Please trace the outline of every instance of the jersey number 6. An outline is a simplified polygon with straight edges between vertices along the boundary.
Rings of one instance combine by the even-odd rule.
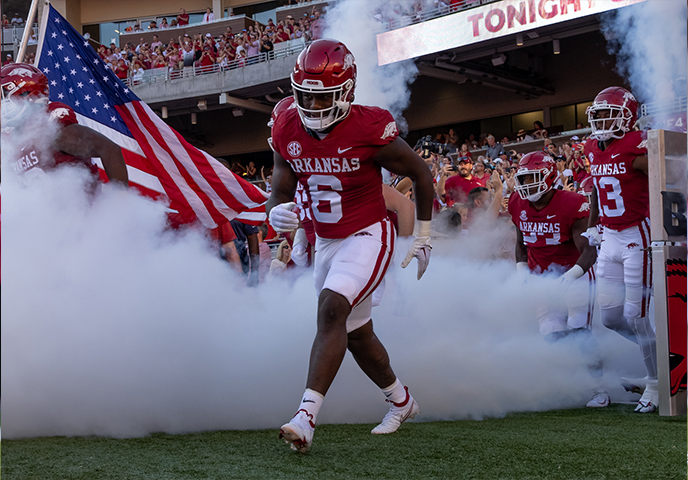
[[[337,177],[329,175],[313,175],[308,178],[309,191],[312,203],[311,208],[316,221],[323,223],[337,223],[342,217],[342,210],[341,195],[337,192],[342,191],[342,186],[341,182]]]

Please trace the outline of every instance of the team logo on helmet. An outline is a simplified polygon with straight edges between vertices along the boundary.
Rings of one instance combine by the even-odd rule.
[[[290,156],[295,157],[295,158],[300,156],[302,152],[302,148],[299,142],[295,141],[293,141],[288,144],[287,148],[287,152],[288,152]]]
[[[22,67],[18,67],[13,69],[12,70],[8,75],[13,76],[13,75],[22,76],[28,76],[30,77],[35,73],[30,70],[26,68]]]

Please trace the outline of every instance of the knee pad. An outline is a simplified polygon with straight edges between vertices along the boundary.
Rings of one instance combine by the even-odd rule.
[[[624,313],[623,307],[621,305],[611,308],[605,308],[600,310],[601,316],[602,325],[607,328],[611,330],[617,331],[624,327],[628,328],[627,327],[628,324]]]
[[[641,305],[643,297],[643,290],[642,286],[626,286],[625,292],[624,313],[629,322],[633,319],[641,316]]]

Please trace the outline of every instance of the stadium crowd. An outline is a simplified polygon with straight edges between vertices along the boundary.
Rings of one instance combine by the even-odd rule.
[[[189,67],[199,68],[203,71],[213,71],[217,68],[226,69],[241,67],[262,61],[274,54],[275,45],[286,41],[303,39],[307,42],[320,38],[325,27],[324,18],[314,5],[311,15],[306,14],[297,19],[289,15],[282,21],[275,22],[270,18],[265,26],[257,22],[240,32],[233,32],[231,27],[227,27],[225,32],[215,37],[210,33],[202,32],[193,34],[175,35],[171,33],[168,41],[161,38],[178,26],[188,25],[188,16],[182,7],[179,15],[168,24],[166,17],[162,17],[159,26],[157,21],[151,21],[148,30],[157,31],[151,43],[146,43],[142,37],[137,45],[130,41],[120,48],[113,42],[108,46],[100,45],[97,51],[102,60],[123,80],[130,79],[134,85],[141,81],[145,71],[158,69],[169,72],[172,78],[191,74]],[[209,7],[204,17],[204,24],[215,20]],[[143,31],[137,23],[131,31]]]

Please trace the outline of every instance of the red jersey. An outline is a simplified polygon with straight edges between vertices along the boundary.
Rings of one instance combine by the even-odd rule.
[[[469,180],[460,175],[456,175],[449,178],[445,181],[446,202],[449,208],[455,203],[467,203],[469,192],[474,188],[483,186],[478,180],[473,177]]]
[[[523,199],[517,194],[511,194],[508,205],[508,211],[511,216],[512,221],[522,233],[524,245],[527,246],[528,260],[528,265],[531,270],[538,273],[544,272],[553,265],[569,268],[573,266],[579,258],[580,254],[573,240],[572,231],[573,224],[580,219],[589,217],[589,204],[584,196],[577,193],[561,190],[554,190],[554,194],[546,207],[539,211],[535,209],[531,202]]]
[[[296,109],[288,109],[277,118],[272,128],[273,147],[289,164],[307,193],[316,234],[323,238],[344,238],[386,217],[386,209],[382,191],[381,167],[372,160],[380,148],[395,140],[398,135],[396,123],[388,111],[375,107],[352,105],[350,113],[321,140],[312,137],[303,126]]]
[[[20,152],[21,157],[12,163],[13,169],[18,173],[25,173],[30,170],[36,169],[46,171],[50,170],[60,165],[64,164],[87,165],[94,176],[98,178],[98,168],[88,159],[79,157],[59,151],[45,152],[28,143]],[[75,112],[68,106],[59,102],[50,102],[48,105],[48,112],[50,116],[50,121],[55,121],[62,127],[78,123]]]
[[[648,179],[645,173],[634,168],[632,164],[636,157],[647,154],[645,132],[633,131],[625,134],[622,138],[613,140],[606,150],[602,151],[599,147],[597,140],[588,140],[585,145],[585,153],[590,162],[590,169],[598,195],[598,200],[600,223],[604,226],[616,230],[623,230],[638,225],[649,216],[649,202]]]

